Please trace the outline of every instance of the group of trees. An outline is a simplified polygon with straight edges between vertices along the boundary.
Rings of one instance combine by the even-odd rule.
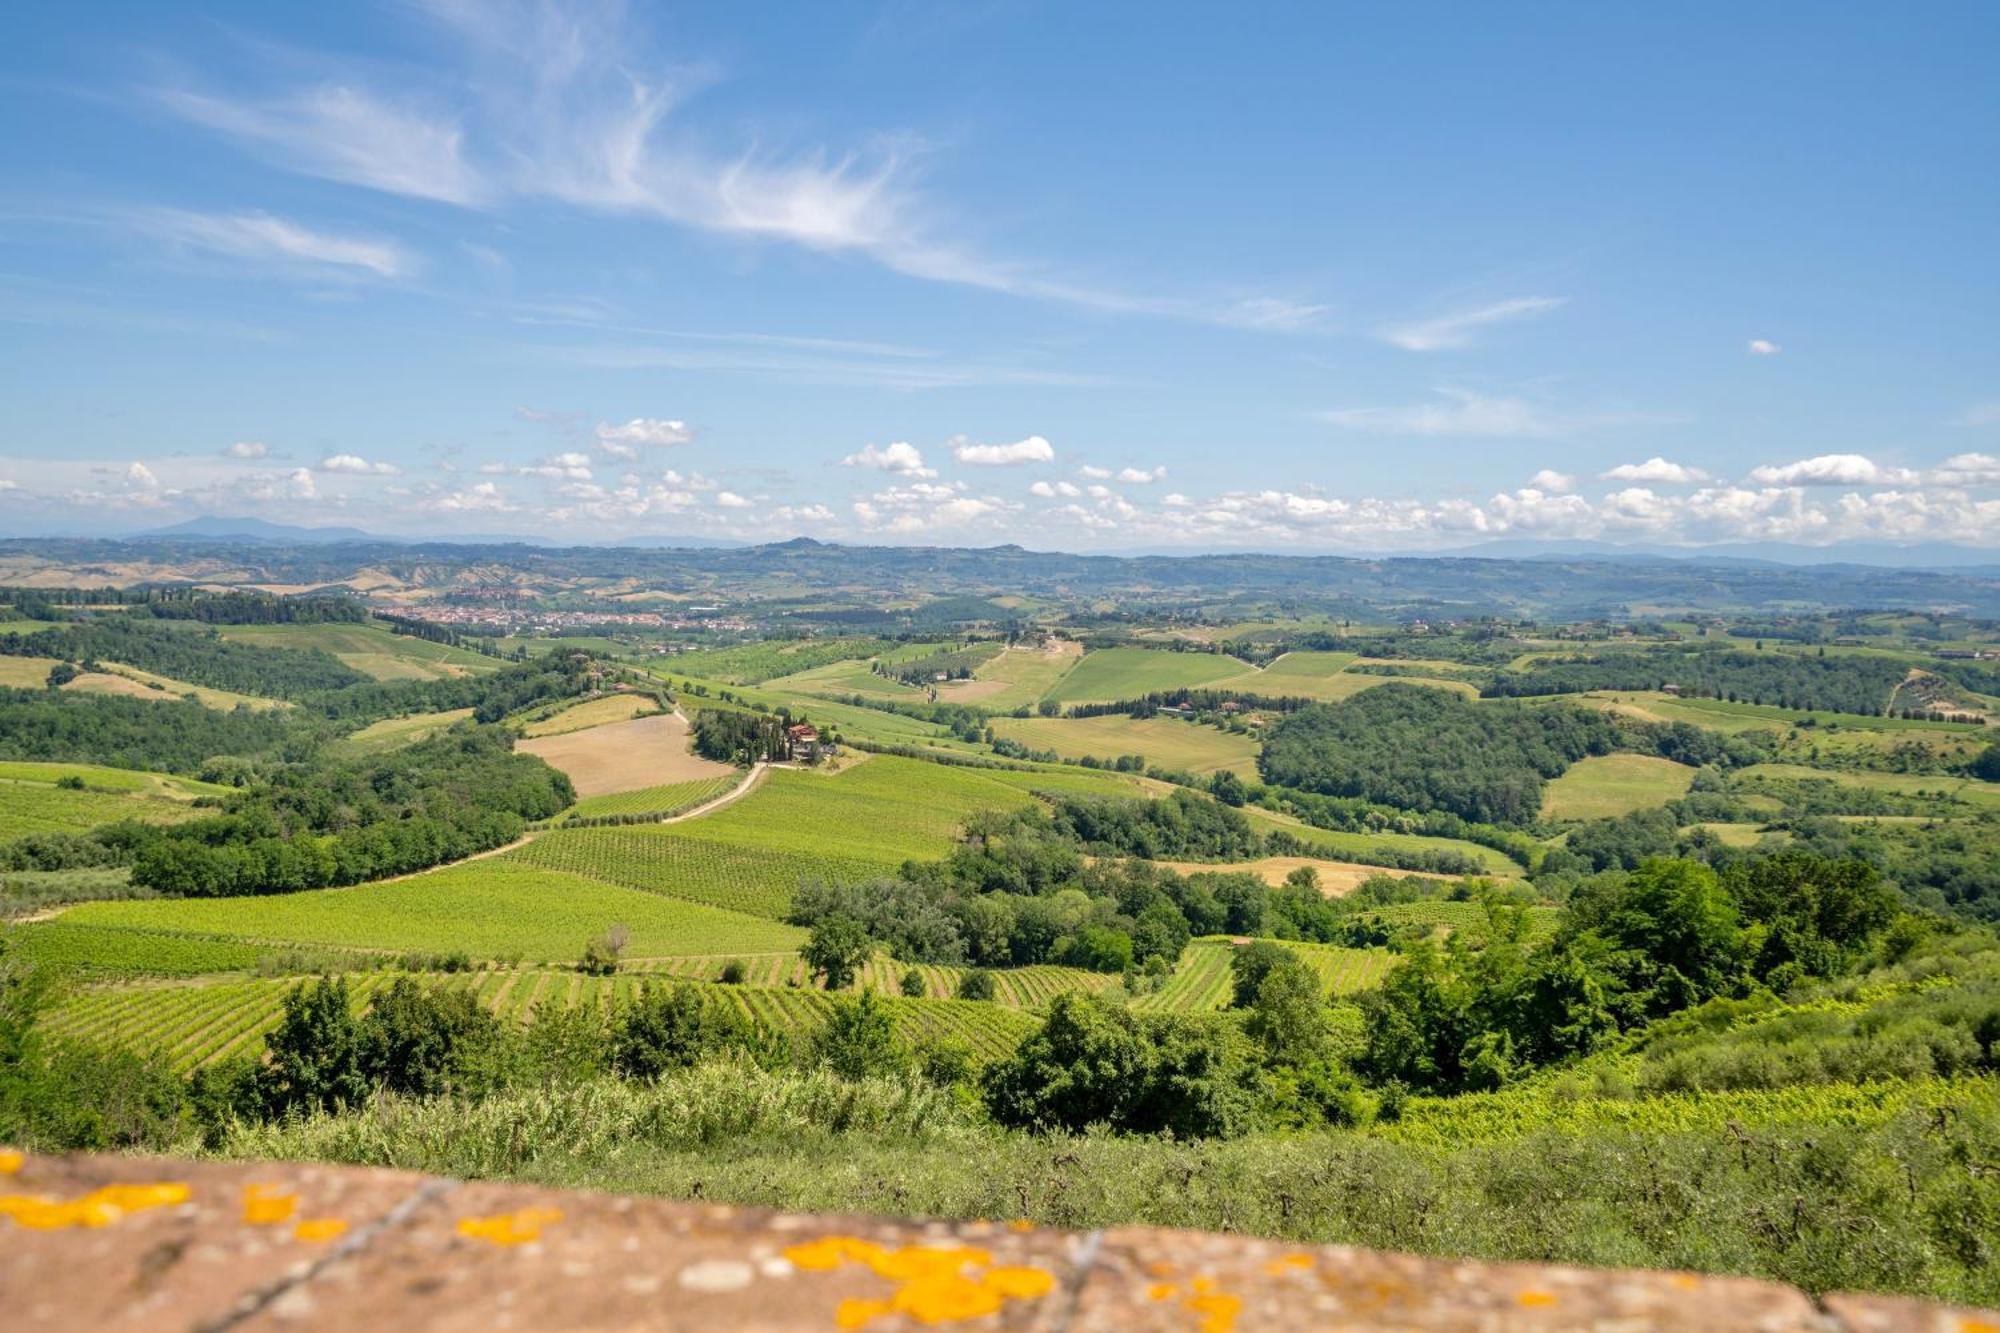
[[[1324,899],[1309,868],[1275,889],[1254,874],[1226,869],[1182,875],[1138,856],[1256,855],[1261,847],[1239,811],[1184,793],[1154,803],[1052,797],[1052,807],[980,814],[967,823],[961,842],[940,862],[906,862],[896,877],[857,884],[803,884],[795,896],[788,919],[813,930],[807,960],[832,988],[844,985],[876,946],[905,961],[1004,968],[1053,963],[1106,972],[1164,972],[1174,967],[1191,938],[1225,933],[1335,942],[1351,940],[1350,908]]]
[[[414,871],[496,847],[518,836],[528,822],[552,816],[575,801],[568,777],[532,756],[514,754],[511,736],[497,728],[458,728],[379,758],[342,764],[302,766],[278,770],[269,781],[223,798],[221,814],[155,831],[132,858],[132,883],[175,896],[222,896],[281,892],[359,882]]]
[[[1879,716],[1908,673],[1908,663],[1887,657],[1790,653],[1665,648],[1611,653],[1538,663],[1519,673],[1496,673],[1481,691],[1489,698],[1578,693],[1593,690],[1657,690],[1673,684],[1684,694],[1777,706],[1797,710],[1821,710]]]
[[[1474,944],[1454,934],[1443,946],[1419,942],[1377,990],[1362,997],[1367,1041],[1355,1065],[1370,1081],[1444,1093],[1497,1088],[1526,1070],[1588,1054],[1622,1031],[1717,998],[1839,974],[1880,939],[1904,910],[1897,894],[1871,867],[1792,851],[1722,871],[1690,861],[1653,861],[1630,873],[1601,876],[1579,887],[1566,907],[1553,941],[1530,948],[1524,928],[1496,929]]]
[[[1605,714],[1569,707],[1516,707],[1474,703],[1451,691],[1388,683],[1334,704],[1318,705],[1286,717],[1269,729],[1259,763],[1266,782],[1325,795],[1357,798],[1419,812],[1441,810],[1481,823],[1522,825],[1538,819],[1545,782],[1585,756],[1608,753],[1621,745],[1619,725]]]
[[[743,764],[769,760],[780,761],[789,757],[788,727],[791,721],[787,716],[734,709],[705,708],[695,712],[692,730],[692,748],[700,756],[721,762]]]
[[[0,634],[0,655],[46,657],[75,662],[115,662],[196,685],[259,696],[297,700],[321,692],[362,684],[369,679],[319,649],[275,649],[223,640],[214,629],[169,624],[122,612],[26,633]]]

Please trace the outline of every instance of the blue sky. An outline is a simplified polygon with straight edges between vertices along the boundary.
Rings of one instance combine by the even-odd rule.
[[[410,534],[787,538],[1117,549],[1439,549],[1504,538],[1646,543],[2000,541],[2000,96],[1991,77],[2000,13],[1992,4],[1249,6],[1012,3],[742,6],[454,3],[324,5],[46,3],[10,13],[0,68],[0,532],[136,530],[210,512]]]

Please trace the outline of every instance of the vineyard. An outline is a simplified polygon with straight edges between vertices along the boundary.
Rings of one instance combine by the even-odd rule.
[[[67,910],[58,924],[109,926],[226,938],[279,947],[332,947],[393,953],[461,951],[482,959],[517,957],[542,962],[573,962],[587,942],[615,923],[627,927],[633,956],[707,955],[792,949],[804,939],[804,932],[777,922],[502,858],[494,857],[412,877],[354,887],[251,898],[86,903]]]
[[[47,783],[0,781],[0,842],[39,833],[76,833],[120,820],[133,819],[151,823],[173,823],[202,814],[184,801],[156,798],[139,793],[66,789]]]
[[[1787,1086],[1782,1088],[1657,1094],[1639,1098],[1570,1097],[1546,1082],[1494,1093],[1463,1094],[1452,1098],[1413,1097],[1397,1122],[1376,1126],[1373,1133],[1405,1142],[1441,1147],[1500,1141],[1541,1133],[1576,1135],[1606,1130],[1659,1134],[1692,1132],[1718,1134],[1751,1126],[1802,1125],[1821,1127],[1878,1125],[1904,1110],[1921,1109],[1944,1115],[1950,1109],[1994,1100],[1994,1084],[1990,1078],[1969,1077]]]
[[[1140,994],[1133,1001],[1133,1009],[1182,1012],[1215,1010],[1228,1007],[1234,990],[1230,963],[1237,947],[1229,939],[1211,938],[1191,942],[1177,967],[1157,991]],[[1397,955],[1385,950],[1353,949],[1283,940],[1281,944],[1317,970],[1329,995],[1349,995],[1376,985],[1394,963]]]
[[[739,779],[735,774],[729,774],[581,799],[564,817],[564,821],[608,817],[641,816],[665,819],[695,808],[719,797],[733,788]]]
[[[26,959],[84,975],[127,976],[187,976],[253,968],[265,950],[245,942],[176,935],[147,930],[79,924],[68,917],[13,931],[12,941]]]
[[[640,825],[553,830],[498,860],[505,863],[546,868],[578,877],[774,920],[784,915],[799,884],[809,880],[849,883],[893,873],[898,862],[759,848],[753,842],[733,843],[688,836],[683,825],[665,826]]]
[[[90,991],[57,1007],[49,1016],[50,1029],[60,1035],[160,1053],[182,1070],[239,1053],[254,1053],[263,1035],[277,1025],[284,996],[296,982],[288,979],[250,979],[191,984],[162,984]],[[433,985],[468,990],[488,1009],[503,1018],[527,1025],[537,1012],[589,1004],[610,1005],[631,1000],[648,979],[641,974],[591,978],[571,971],[499,969],[480,973],[424,978]],[[961,1037],[985,1060],[1006,1055],[1037,1024],[1031,1015],[995,1004],[953,1000],[914,1000],[891,995],[884,999],[902,1039],[912,1044],[941,1036]],[[835,998],[810,988],[746,986],[712,986],[709,993],[764,1029],[801,1037],[823,1024]],[[383,971],[349,974],[347,981],[353,1010],[363,1012],[372,996],[403,974]]]

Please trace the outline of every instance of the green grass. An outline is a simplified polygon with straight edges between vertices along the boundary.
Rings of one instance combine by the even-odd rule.
[[[588,942],[616,922],[630,931],[630,957],[772,951],[796,948],[806,933],[773,921],[504,858],[492,858],[407,878],[350,888],[248,898],[89,903],[65,911],[63,923],[159,930],[286,946],[434,952],[463,951],[479,959],[518,956],[534,961],[570,963]]]
[[[1259,745],[1253,738],[1168,717],[1138,718],[1114,715],[1084,718],[998,718],[992,724],[997,736],[1018,741],[1036,751],[1052,751],[1067,759],[1090,757],[1110,759],[1129,754],[1143,754],[1151,765],[1169,770],[1199,774],[1227,770],[1254,779]]]
[[[1245,672],[1245,664],[1238,659],[1214,653],[1183,652],[1121,647],[1095,650],[1087,654],[1047,692],[1046,697],[1064,703],[1113,701],[1139,698],[1151,692],[1208,685]]]
[[[223,785],[167,774],[81,763],[0,760],[0,782],[54,784],[64,778],[76,777],[92,790],[136,793],[185,800],[200,796],[224,795],[233,789]]]
[[[394,633],[378,625],[343,623],[338,624],[221,626],[223,639],[274,648],[321,649],[354,670],[380,681],[421,680],[496,670],[502,663],[497,659],[441,643]]]
[[[777,921],[787,911],[797,888],[804,882],[852,883],[892,874],[900,862],[802,850],[788,850],[678,836],[687,825],[661,826],[637,825],[553,830],[500,860],[524,866],[542,867],[586,879]]]
[[[1663,758],[1631,754],[1592,756],[1577,762],[1547,786],[1542,811],[1543,819],[1586,820],[1612,817],[1662,806],[1688,793],[1696,770]]]
[[[1368,864],[1370,855],[1381,849],[1409,852],[1453,851],[1472,858],[1484,867],[1485,874],[1505,878],[1517,878],[1524,873],[1521,866],[1498,850],[1464,840],[1384,831],[1359,833],[1321,829],[1253,807],[1246,807],[1243,812],[1260,832],[1283,829],[1332,859]]]
[[[1751,779],[1762,778],[1831,781],[1842,785],[1913,797],[1942,795],[1984,809],[2000,809],[2000,784],[1947,775],[1894,773],[1859,770],[1824,769],[1792,764],[1764,763],[1749,766],[1737,771],[1740,776]]]
[[[189,779],[93,765],[0,761],[0,842],[33,834],[79,832],[128,818],[151,823],[174,823],[203,814],[190,803],[194,795],[219,794],[227,789]],[[66,789],[55,784],[66,777],[84,781],[86,790]]]
[[[79,675],[61,688],[89,693],[101,693],[166,701],[190,697],[206,707],[220,711],[232,711],[240,707],[263,710],[293,707],[286,701],[192,684],[127,665],[106,662],[102,670]]]
[[[953,689],[946,692],[945,698],[962,698],[970,704],[996,712],[1004,712],[1035,703],[1051,694],[1082,659],[1080,655],[1069,653],[1048,653],[1037,648],[1005,649],[975,669],[974,680],[1002,685],[998,691]]]
[[[341,750],[348,756],[370,755],[401,748],[426,738],[472,716],[474,709],[469,708],[421,713],[378,721],[351,734],[338,743]]]

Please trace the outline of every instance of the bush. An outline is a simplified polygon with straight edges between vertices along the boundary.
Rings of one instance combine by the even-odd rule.
[[[743,961],[731,959],[722,964],[718,979],[721,984],[739,985],[744,982],[746,975],[746,969]]]
[[[369,1084],[360,1064],[359,1025],[351,1012],[348,989],[344,979],[327,977],[298,985],[285,995],[280,1023],[265,1039],[268,1058],[256,1076],[262,1113],[273,1118],[358,1105],[367,1098]]]
[[[428,989],[409,977],[399,977],[375,999],[358,1028],[359,1059],[364,1076],[389,1091],[410,1096],[430,1096],[473,1089],[496,1080],[495,1061],[505,1037],[500,1022],[465,990]]]
[[[966,972],[961,978],[958,990],[958,999],[990,1001],[994,999],[996,991],[995,975],[989,969],[975,968]]]
[[[608,976],[616,973],[623,953],[629,942],[629,931],[622,924],[614,924],[601,936],[587,944],[577,966],[578,971],[590,976]]]
[[[696,983],[682,982],[662,985],[646,981],[636,998],[619,1013],[613,1023],[610,1064],[613,1070],[626,1078],[654,1081],[667,1072],[695,1065],[704,1055],[743,1044],[747,1036],[733,1010],[711,1003]]]
[[[923,997],[927,992],[927,985],[921,972],[915,968],[909,968],[902,974],[899,985],[902,996],[914,998]]]
[[[1130,1134],[1170,1131],[1177,1137],[1229,1136],[1245,1130],[1258,1103],[1257,1074],[1245,1040],[1233,1024],[1221,1021],[1137,1014],[1099,998],[1071,992],[1057,997],[1042,1028],[1026,1039],[1011,1058],[988,1067],[982,1084],[988,1110],[1001,1124],[1043,1131],[1081,1131],[1099,1125]]]
[[[863,990],[859,997],[837,1000],[825,1024],[815,1035],[812,1044],[814,1059],[844,1079],[856,1080],[879,1075],[891,1075],[906,1071],[911,1064],[910,1054],[895,1036],[893,1019],[885,1006],[872,990]]]

